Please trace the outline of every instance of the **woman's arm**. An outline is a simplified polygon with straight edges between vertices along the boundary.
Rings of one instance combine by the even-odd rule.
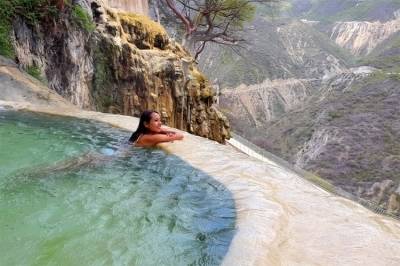
[[[153,146],[159,143],[166,142],[168,142],[176,140],[181,140],[184,138],[183,133],[170,131],[167,133],[149,134],[143,135],[137,144],[141,146]]]
[[[161,131],[158,133],[168,135],[172,134],[176,134],[176,132],[170,130],[170,129],[163,126],[162,125]]]

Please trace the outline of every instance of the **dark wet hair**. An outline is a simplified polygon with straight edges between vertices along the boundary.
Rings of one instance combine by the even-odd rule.
[[[129,142],[133,143],[134,142],[138,139],[141,134],[145,134],[149,132],[148,128],[145,127],[145,122],[148,123],[150,122],[153,113],[158,113],[158,112],[150,110],[146,110],[141,114],[139,123],[138,127],[134,133],[133,131],[133,133],[129,139]]]

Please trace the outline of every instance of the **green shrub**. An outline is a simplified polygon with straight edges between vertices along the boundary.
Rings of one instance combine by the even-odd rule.
[[[33,65],[32,66],[28,66],[26,70],[26,72],[32,76],[33,77],[41,81],[43,81],[41,74],[41,70],[37,66]]]
[[[2,55],[9,58],[13,58],[15,55],[15,53],[13,47],[11,43],[10,34],[10,25],[7,24],[0,20],[0,55]]]
[[[341,118],[343,115],[343,113],[339,111],[331,111],[327,114],[329,115],[329,120],[333,120],[339,118]]]
[[[95,25],[92,20],[92,19],[85,9],[78,5],[74,5],[72,8],[72,19],[74,23],[89,33],[94,31],[95,29]]]
[[[44,18],[53,18],[58,16],[59,12],[54,4],[47,0],[0,0],[0,14],[2,19],[10,21],[16,16],[19,16],[25,19],[25,22],[30,25],[34,25]]]
[[[58,15],[58,11],[54,4],[47,0],[0,0],[0,54],[7,57],[12,58],[15,54],[11,41],[10,37],[11,31],[11,21],[17,16],[22,17],[28,25],[34,25],[38,23],[41,19],[46,18],[53,18]]]
[[[11,42],[10,36],[11,30],[11,26],[10,19],[13,12],[13,7],[10,2],[11,1],[5,0],[0,0],[0,55],[2,55],[11,58],[14,56],[14,51]]]

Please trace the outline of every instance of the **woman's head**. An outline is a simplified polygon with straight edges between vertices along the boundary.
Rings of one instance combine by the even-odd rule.
[[[161,127],[162,123],[161,122],[161,118],[158,112],[152,111],[146,111],[150,113],[151,114],[146,113],[146,117],[143,118],[143,124],[149,133],[150,132],[156,133],[161,131]],[[144,116],[144,113],[141,115]]]
[[[141,134],[156,133],[161,131],[161,121],[160,114],[155,111],[147,110],[142,113],[137,130],[133,133],[129,140],[131,142],[135,142],[137,139]]]

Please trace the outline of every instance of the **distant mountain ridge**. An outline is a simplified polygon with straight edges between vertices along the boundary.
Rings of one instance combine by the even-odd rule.
[[[395,11],[400,9],[400,0],[293,0],[291,1],[284,1],[287,5],[283,13],[289,15],[297,17],[328,22],[349,21],[379,21],[383,22],[395,19],[396,18]]]

